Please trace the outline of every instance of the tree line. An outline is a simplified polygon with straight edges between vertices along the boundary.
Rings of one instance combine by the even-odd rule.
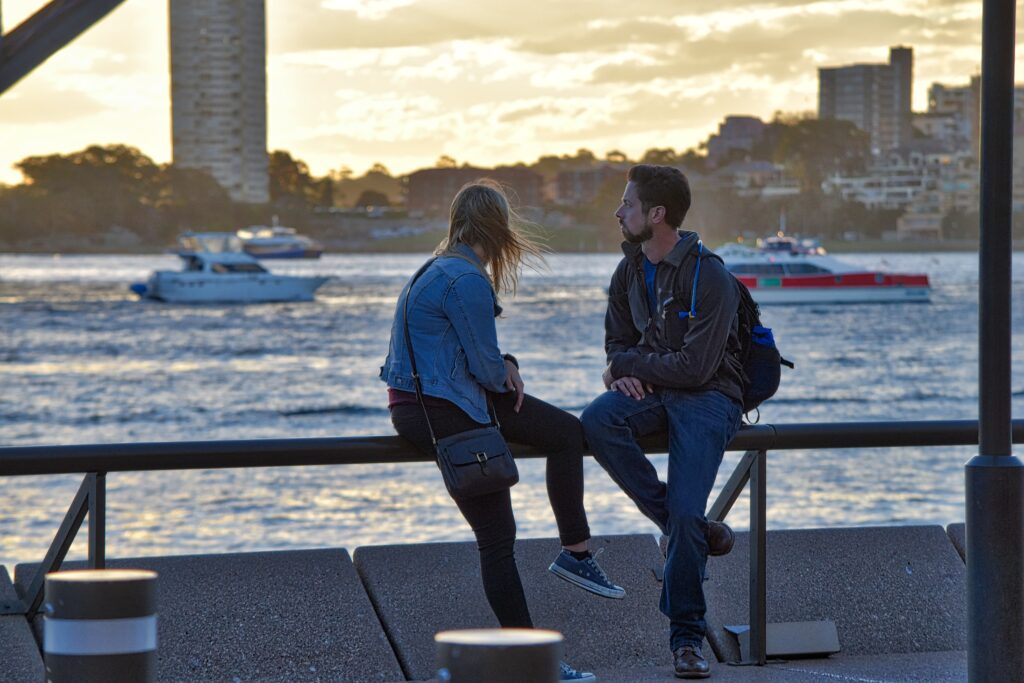
[[[114,231],[149,247],[167,244],[183,230],[232,230],[249,224],[267,224],[274,215],[284,223],[315,234],[326,229],[323,217],[349,208],[392,207],[400,213],[404,203],[404,181],[378,162],[359,177],[344,165],[317,178],[306,163],[283,150],[272,151],[268,157],[270,201],[266,206],[235,202],[208,172],[156,163],[138,149],[124,145],[93,145],[77,152],[27,157],[14,165],[24,178],[20,184],[0,187],[0,244],[56,249],[67,243],[85,247]],[[560,172],[611,165],[623,168],[634,163],[666,164],[683,168],[695,179],[712,177],[715,171],[735,161],[762,160],[782,165],[799,182],[800,194],[771,199],[738,195],[731,187],[695,182],[694,205],[688,223],[716,240],[728,240],[745,233],[764,234],[776,230],[783,215],[789,231],[835,239],[850,231],[871,238],[894,229],[900,212],[875,210],[825,194],[820,183],[833,173],[854,174],[864,172],[871,161],[867,135],[848,122],[817,119],[809,115],[777,114],[751,150],[732,150],[713,160],[707,153],[707,142],[694,149],[651,148],[635,160],[617,149],[600,156],[585,148],[571,154],[542,156],[534,162],[515,164],[536,172],[547,181],[556,180]],[[624,175],[611,177],[585,206],[538,206],[542,224],[546,213],[558,212],[583,225],[606,227],[621,197]],[[970,237],[977,235],[977,215],[957,214],[947,217],[949,236]],[[459,166],[455,159],[442,155],[434,165],[439,168]]]

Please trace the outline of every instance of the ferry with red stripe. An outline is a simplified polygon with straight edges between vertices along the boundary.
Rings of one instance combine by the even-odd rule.
[[[774,237],[764,241],[758,250],[738,244],[727,244],[715,251],[723,259],[728,270],[747,286],[756,302],[760,304],[853,303],[894,302],[925,302],[929,301],[930,285],[927,275],[871,271],[836,259],[825,254],[821,247],[804,245],[789,237]]]

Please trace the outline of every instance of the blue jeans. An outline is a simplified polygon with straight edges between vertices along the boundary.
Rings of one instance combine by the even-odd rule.
[[[717,391],[695,392],[670,389],[660,389],[640,400],[610,390],[594,400],[584,411],[581,417],[586,437],[596,459],[645,515],[669,538],[660,609],[671,620],[671,650],[684,645],[701,645],[706,629],[703,584],[708,549],[706,537],[707,525],[705,509],[726,447],[739,429],[742,407],[734,400]],[[660,481],[657,472],[638,444],[637,438],[667,430],[669,437],[668,483]]]

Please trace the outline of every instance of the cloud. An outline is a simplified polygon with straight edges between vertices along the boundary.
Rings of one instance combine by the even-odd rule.
[[[102,103],[84,92],[55,89],[42,82],[26,80],[0,98],[0,123],[6,126],[15,125],[26,125],[35,126],[68,122],[83,119],[109,109]]]

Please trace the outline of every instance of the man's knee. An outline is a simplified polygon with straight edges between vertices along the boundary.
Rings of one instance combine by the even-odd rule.
[[[610,393],[605,393],[591,401],[583,411],[580,418],[585,433],[589,438],[591,434],[598,433],[604,429],[621,425],[625,422],[622,417],[618,415],[613,401],[608,400]]]

